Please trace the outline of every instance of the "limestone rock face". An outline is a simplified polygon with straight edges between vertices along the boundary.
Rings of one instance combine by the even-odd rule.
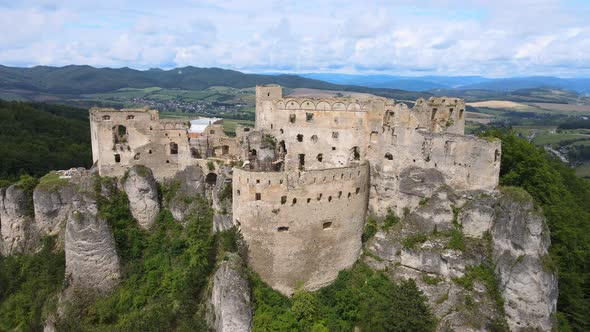
[[[27,196],[24,190],[16,185],[11,185],[10,187],[0,189],[0,253],[5,256],[15,254],[23,253],[34,249],[38,244],[38,237],[33,226],[33,219],[30,212],[26,209],[29,205]]]
[[[173,181],[179,184],[176,194],[168,203],[168,207],[176,221],[183,221],[193,210],[192,203],[192,198],[197,195],[203,195],[205,192],[205,178],[202,169],[198,166],[187,166],[184,170],[177,173],[174,178]]]
[[[211,301],[215,315],[215,331],[220,332],[240,332],[251,331],[252,315],[252,305],[249,284],[235,258],[221,263],[215,274]]]
[[[533,330],[550,331],[557,300],[557,281],[555,273],[546,270],[542,262],[547,256],[549,241],[547,227],[541,213],[535,209],[531,198],[525,193],[514,194],[509,190],[487,194],[480,192],[455,192],[444,186],[435,190],[430,198],[424,199],[397,224],[388,229],[382,229],[366,244],[370,254],[363,258],[373,268],[385,270],[394,280],[413,278],[425,294],[434,313],[440,320],[438,330],[482,331],[491,329],[494,324],[505,321],[511,330]],[[504,307],[495,301],[483,282],[476,279],[471,289],[454,281],[470,273],[472,267],[488,265],[495,276],[499,290],[504,300]]]
[[[106,220],[97,216],[98,206],[93,194],[81,192],[74,196],[72,202],[72,210],[68,216],[65,235],[66,279],[69,286],[76,288],[89,289],[102,293],[107,291],[118,285],[120,278],[120,266],[112,231]]]
[[[498,201],[497,215],[492,229],[492,233],[494,241],[493,254],[497,272],[501,281],[501,291],[506,303],[504,307],[509,325],[512,330],[533,330],[550,331],[552,327],[552,317],[556,310],[558,291],[557,276],[544,265],[542,260],[547,258],[550,240],[546,222],[540,211],[535,210],[531,196],[523,198],[513,194],[504,194]],[[520,194],[529,195],[524,192]]]
[[[58,235],[63,240],[63,230],[70,211],[72,199],[75,191],[73,185],[68,184],[64,185],[47,187],[40,185],[36,187],[33,193],[34,208],[35,214],[35,225],[40,235],[47,235],[51,236]]]
[[[415,167],[406,167],[398,177],[387,165],[371,164],[371,187],[369,205],[369,209],[375,216],[385,216],[389,209],[393,210],[400,216],[403,212],[403,208],[408,207],[417,206],[420,201],[426,198],[430,198],[439,188],[445,184],[445,179],[443,174],[438,170],[430,168],[426,169]]]
[[[123,188],[127,194],[132,214],[142,228],[149,229],[154,225],[160,210],[158,196],[158,187],[155,179],[150,169],[144,166],[132,166],[129,170],[123,184]]]
[[[231,196],[232,188],[232,173],[231,168],[223,167],[220,171],[217,177],[215,185],[211,190],[212,204],[214,211],[213,228],[214,232],[224,231],[233,227],[232,206],[232,200]]]

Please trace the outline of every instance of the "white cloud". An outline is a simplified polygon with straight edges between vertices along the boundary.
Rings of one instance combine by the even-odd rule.
[[[249,1],[241,0],[219,1],[208,0],[190,1],[123,1],[105,0],[98,2],[67,0],[6,2],[0,1],[0,63],[6,65],[44,65],[87,64],[98,66],[126,66],[138,68],[185,66],[219,66],[251,71],[300,71],[382,72],[393,74],[478,74],[492,76],[547,74],[565,76],[590,75],[590,5],[553,0],[471,0],[424,0],[419,8],[411,1],[370,0],[362,2],[339,0],[318,1],[272,0]]]

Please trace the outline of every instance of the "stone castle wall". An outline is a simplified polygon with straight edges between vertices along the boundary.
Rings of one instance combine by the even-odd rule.
[[[99,173],[103,176],[122,176],[132,165],[143,165],[151,168],[157,179],[171,178],[178,172],[191,165],[207,165],[207,159],[215,159],[226,161],[235,159],[238,151],[236,138],[226,136],[221,125],[209,125],[203,134],[198,137],[189,137],[189,121],[161,120],[157,111],[142,109],[128,109],[120,110],[95,108],[90,111],[91,135],[93,159],[97,164]]]
[[[292,294],[296,288],[302,285],[307,289],[314,290],[326,285],[336,278],[338,271],[352,266],[360,254],[361,245],[360,236],[363,230],[368,200],[369,168],[367,163],[350,167],[300,172],[256,172],[235,168],[233,176],[233,210],[234,222],[240,226],[241,232],[248,246],[248,260],[253,269],[271,286],[285,294]]]
[[[237,127],[235,139],[224,135],[222,125],[210,125],[200,134],[188,134],[188,123],[160,121],[157,111],[95,109],[91,111],[93,153],[101,175],[120,176],[133,164],[149,166],[157,179],[167,178],[191,165],[199,165],[204,170],[209,169],[211,159],[216,160],[212,173],[216,173],[217,161],[236,162],[240,167],[233,170],[233,222],[240,227],[248,248],[248,262],[266,283],[285,294],[292,294],[300,285],[309,290],[318,289],[334,280],[340,270],[352,266],[359,256],[366,214],[383,216],[391,209],[399,215],[406,209],[415,208],[422,199],[429,198],[438,187],[446,185],[458,190],[493,190],[498,184],[500,161],[500,143],[464,135],[465,105],[464,100],[445,97],[418,99],[412,107],[382,97],[344,98],[299,98],[283,97],[280,86],[257,86],[256,91],[256,129]],[[122,125],[126,128],[124,138],[117,128]]]

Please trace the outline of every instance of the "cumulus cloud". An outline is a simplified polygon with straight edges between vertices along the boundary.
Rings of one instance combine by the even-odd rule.
[[[318,72],[323,71],[381,73],[409,75],[439,74],[444,75],[462,75],[471,74],[493,76],[533,75],[590,76],[590,4],[583,0],[554,0],[424,0],[418,8],[415,1],[370,0],[362,2],[340,0],[314,1],[297,0],[221,1],[205,0],[161,1],[103,0],[99,2],[67,0],[41,1],[0,1],[0,64],[19,66],[82,64],[117,67],[127,66],[140,69],[155,67],[196,66],[215,66],[250,71]]]

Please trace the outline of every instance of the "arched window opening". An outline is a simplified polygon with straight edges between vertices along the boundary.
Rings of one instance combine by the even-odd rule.
[[[112,128],[114,144],[127,143],[128,139],[128,134],[127,129],[125,126],[121,125],[117,125]]]
[[[121,161],[120,154],[115,154],[114,157],[116,163],[119,163]]]
[[[322,155],[321,153],[317,155],[317,160],[320,162],[324,161],[323,160],[323,153]]]
[[[178,154],[178,144],[174,142],[171,142],[169,145],[170,150],[170,154],[174,155]]]
[[[303,136],[302,134],[298,134],[297,136],[297,140],[298,142],[302,142],[303,140]]]
[[[497,162],[498,161],[500,157],[500,153],[498,149],[496,149],[494,153],[494,162]]]
[[[317,143],[318,141],[318,137],[317,135],[313,135],[311,136],[311,140],[313,143]]]
[[[211,185],[215,185],[217,180],[217,174],[213,173],[208,173],[206,176],[205,181],[206,183]]]
[[[385,154],[385,159],[389,160],[393,160],[393,158],[392,154],[388,152],[388,153]]]

